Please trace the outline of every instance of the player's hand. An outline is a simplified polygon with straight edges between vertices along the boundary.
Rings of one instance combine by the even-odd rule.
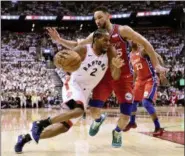
[[[166,75],[169,70],[168,68],[163,67],[160,65],[159,65],[155,67],[157,73],[164,75]]]
[[[169,85],[169,82],[167,78],[164,74],[160,74],[159,77],[162,85],[166,86]]]
[[[120,68],[125,64],[123,59],[119,58],[121,57],[119,56],[112,58],[112,63],[116,68]]]
[[[51,38],[53,40],[57,42],[61,40],[59,39],[61,39],[59,34],[55,28],[47,28],[48,34]]]

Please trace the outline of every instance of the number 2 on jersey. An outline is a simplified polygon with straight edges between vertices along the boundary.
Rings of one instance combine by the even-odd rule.
[[[95,73],[97,72],[97,68],[93,68],[93,71],[89,74],[92,76],[96,76]]]

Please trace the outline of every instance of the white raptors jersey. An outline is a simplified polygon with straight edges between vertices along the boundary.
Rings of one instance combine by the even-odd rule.
[[[103,77],[108,67],[108,58],[106,53],[99,56],[95,55],[95,54],[91,46],[91,44],[88,44],[87,46],[86,44],[87,50],[86,56],[84,60],[81,64],[80,68],[76,71],[72,73],[71,78],[72,82],[74,81],[78,83],[79,85],[83,85],[83,87],[89,89],[93,89],[100,81]]]

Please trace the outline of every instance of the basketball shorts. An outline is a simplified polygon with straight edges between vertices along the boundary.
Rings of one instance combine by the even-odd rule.
[[[115,94],[118,100],[119,104],[124,103],[132,103],[133,101],[133,79],[129,77],[130,78],[123,78],[117,81],[113,80],[107,80],[107,79],[104,75],[104,77],[96,87],[94,88],[93,93],[93,99],[96,100],[100,100],[104,102],[108,99],[112,92],[114,91]]]
[[[137,101],[142,101],[143,98],[144,100],[144,98],[152,100],[154,103],[157,97],[157,84],[158,86],[157,82],[152,80],[153,79],[149,79],[144,81],[138,80],[135,82],[134,91],[134,100]]]
[[[84,110],[86,110],[89,100],[89,98],[91,91],[90,89],[86,87],[87,88],[81,87],[83,86],[74,81],[69,80],[69,81],[64,82],[64,84],[62,90],[62,95],[63,101],[62,106],[63,112],[71,111],[70,110],[70,109],[65,103],[72,99],[76,101],[80,101],[82,104],[83,102]],[[70,121],[74,124],[82,117],[78,117],[80,118],[71,119]]]

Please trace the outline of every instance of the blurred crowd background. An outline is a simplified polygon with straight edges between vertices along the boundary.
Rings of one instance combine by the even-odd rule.
[[[56,69],[52,63],[54,55],[60,50],[64,48],[60,45],[52,41],[45,32],[14,32],[7,30],[3,30],[1,34],[1,108],[22,108],[45,107],[56,106],[60,104],[62,100],[61,94],[62,80],[64,74],[60,69]],[[184,43],[185,39],[185,30],[166,27],[150,28],[136,28],[135,30],[137,31],[147,38],[153,46],[156,51],[161,55],[164,60],[165,64],[170,70],[167,76],[170,83],[166,86],[160,85],[158,89],[156,105],[162,106],[167,105],[184,105],[184,79],[185,47]],[[55,15],[59,16],[66,15],[91,15],[94,8],[100,5],[108,6],[110,13],[115,13],[135,11],[165,10],[174,8],[176,9],[184,7],[184,2],[172,1],[166,1],[152,2],[148,1],[144,2],[124,2],[124,4],[121,2],[97,2],[93,1],[90,5],[86,4],[90,2],[70,2],[66,3],[55,1],[57,2],[10,2],[1,2],[1,14],[6,15]],[[87,29],[79,32],[79,27],[73,24],[73,31],[68,30],[58,31],[63,38],[73,40],[86,38],[91,31]],[[119,106],[113,92],[105,105],[106,108],[116,108]]]

